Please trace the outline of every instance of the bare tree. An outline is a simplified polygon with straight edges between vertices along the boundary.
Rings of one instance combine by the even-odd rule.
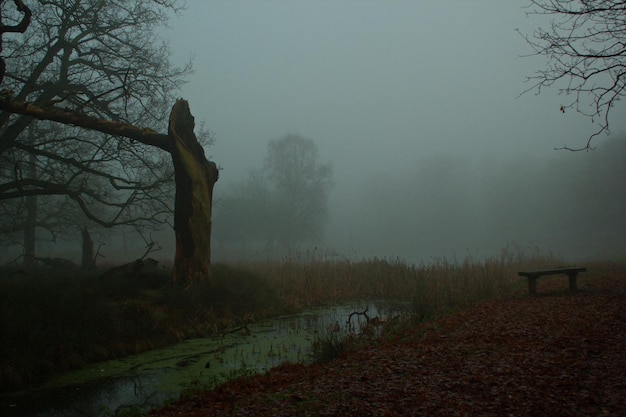
[[[29,102],[43,107],[58,106],[98,117],[160,130],[165,128],[167,110],[190,67],[176,68],[169,64],[167,45],[159,41],[155,31],[166,23],[168,10],[177,10],[177,0],[145,1],[53,0],[35,3],[27,36],[8,38],[3,49],[8,61],[3,87],[11,91],[13,100]],[[174,170],[162,153],[132,141],[121,142],[106,134],[91,132],[3,112],[0,116],[0,199],[6,211],[12,205],[12,212],[21,214],[12,218],[12,229],[24,229],[24,249],[27,262],[34,251],[34,228],[45,228],[55,238],[72,228],[76,234],[87,220],[105,228],[130,224],[139,227],[160,227],[171,221]],[[69,216],[44,217],[44,210],[37,209],[43,205],[49,213],[52,206],[68,206],[79,208]],[[17,23],[24,14],[9,3],[3,9],[3,18]]]
[[[317,146],[313,140],[296,135],[290,134],[278,140],[271,140],[268,145],[268,153],[265,163],[265,171],[268,177],[270,187],[271,199],[274,203],[273,211],[275,215],[274,236],[287,249],[292,249],[301,242],[315,240],[322,236],[323,228],[328,217],[328,195],[332,182],[332,165],[320,163]]]
[[[0,14],[0,55],[3,51],[3,35],[6,33],[24,33],[29,26],[31,21],[32,12],[28,7],[23,4],[22,0],[14,0],[13,2],[16,10],[19,12],[19,19],[15,20],[13,24],[5,25],[2,21],[2,14]],[[6,70],[6,64],[4,60],[0,60],[0,83],[3,81]],[[5,0],[0,0],[0,13],[2,13]]]
[[[588,139],[584,147],[576,148],[563,147],[569,150],[579,150],[592,149],[592,139],[603,132],[609,133],[609,122],[612,108],[625,93],[626,81],[626,0],[530,0],[527,15],[547,15],[550,19],[546,28],[539,28],[530,36],[522,34],[534,51],[534,55],[541,55],[547,57],[547,66],[528,78],[532,85],[527,91],[535,91],[538,95],[544,87],[558,86],[559,93],[571,98],[560,107],[562,112],[572,109],[591,118],[592,122],[597,122],[600,126]]]
[[[153,39],[149,21],[152,16],[164,16],[164,12],[155,14],[152,5],[172,7],[176,0],[124,0],[76,0],[72,1],[41,1],[40,6],[54,5],[62,16],[68,12],[74,17],[59,27],[53,28],[51,41],[40,47],[45,57],[26,80],[16,77],[0,95],[0,126],[4,133],[0,139],[0,155],[18,146],[25,128],[35,119],[55,122],[115,136],[117,147],[133,147],[133,157],[139,158],[144,150],[153,148],[167,151],[172,157],[176,188],[174,222],[177,243],[173,277],[174,281],[198,282],[210,279],[210,245],[212,189],[219,176],[216,165],[206,159],[203,149],[194,132],[195,123],[186,101],[177,99],[170,114],[167,134],[159,134],[152,128],[139,128],[132,123],[145,123],[144,115],[163,116],[157,110],[171,98],[168,94],[159,95],[168,80],[156,78],[151,81],[145,78],[155,70],[163,75],[161,66],[145,68],[140,61],[137,67],[126,65],[110,73],[106,71],[127,58],[123,51],[131,51],[141,57],[151,56],[150,43]],[[88,202],[68,187],[66,182],[47,187],[45,194],[63,194],[74,200],[85,214],[90,213]],[[42,84],[44,88],[51,84],[57,87],[48,90],[28,81],[33,76],[39,77],[49,65],[60,65],[59,78],[53,77]],[[101,32],[96,33],[92,29],[81,32],[81,23],[75,28],[74,23],[85,15],[88,19],[83,24],[102,19]],[[84,64],[89,70],[72,83],[68,64],[75,61]],[[18,176],[14,192],[23,191],[36,184],[35,178],[23,182]],[[141,32],[143,26],[147,31],[139,39],[145,42],[132,46],[126,41]],[[28,33],[25,45],[33,45],[38,32]],[[119,15],[123,16],[119,33],[111,24]],[[102,177],[115,184],[125,183],[109,174]],[[103,53],[88,60],[83,56],[92,52]],[[69,143],[82,142],[81,136],[59,146],[66,147]],[[94,85],[96,93],[84,89],[85,85]],[[119,162],[122,169],[126,171],[129,161]],[[110,36],[112,43],[108,45],[100,41]],[[137,20],[143,10],[147,13],[142,20]],[[97,200],[101,197],[96,194],[88,196]],[[136,191],[122,186],[121,190]],[[39,11],[35,9],[34,15],[39,17]]]
[[[218,224],[215,231],[215,237],[225,253],[231,252],[236,256],[243,256],[245,251],[250,255],[274,256],[297,249],[304,243],[319,242],[323,236],[328,216],[328,197],[332,182],[332,165],[320,162],[317,146],[313,140],[292,133],[279,139],[269,141],[263,169],[250,170],[248,177],[236,183],[220,196],[215,208],[215,213]]]

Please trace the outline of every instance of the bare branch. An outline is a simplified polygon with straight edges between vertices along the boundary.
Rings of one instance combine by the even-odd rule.
[[[4,25],[2,22],[1,9],[0,12],[0,84],[3,81],[6,70],[6,63],[2,57],[3,47],[3,37],[4,33],[24,33],[30,24],[32,15],[31,10],[23,4],[22,0],[14,0],[14,3],[18,11],[23,14],[22,19],[17,25]],[[0,5],[1,5],[4,0],[1,0]]]
[[[167,135],[158,133],[146,128],[139,128],[128,124],[96,118],[73,111],[55,107],[49,107],[45,108],[37,105],[24,102],[13,101],[9,95],[2,95],[0,98],[0,110],[10,113],[27,115],[37,119],[54,121],[65,124],[98,131],[107,134],[129,138],[150,146],[154,146],[169,152],[171,151],[171,145]]]
[[[576,151],[592,149],[592,140],[602,133],[609,133],[611,109],[624,94],[626,87],[626,0],[592,0],[580,1],[558,0],[530,0],[527,14],[555,16],[546,29],[539,28],[530,36],[520,33],[533,51],[533,55],[541,55],[547,58],[547,66],[526,79],[532,85],[520,94],[532,91],[539,95],[544,87],[557,86],[559,94],[572,97],[569,102],[562,104],[562,109],[572,109],[598,123],[598,128],[587,140],[585,146],[557,148]]]

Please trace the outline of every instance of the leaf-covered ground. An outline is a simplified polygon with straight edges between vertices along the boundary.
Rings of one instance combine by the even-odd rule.
[[[225,415],[256,416],[597,416],[626,416],[626,277],[622,269],[608,269],[579,277],[579,293],[563,291],[567,286],[567,277],[541,278],[538,283],[539,296],[521,296],[483,303],[469,309],[420,326],[399,340],[349,353],[340,359],[328,363],[309,366],[285,365],[266,374],[230,382],[210,392],[204,393],[153,412],[150,416],[214,416]]]

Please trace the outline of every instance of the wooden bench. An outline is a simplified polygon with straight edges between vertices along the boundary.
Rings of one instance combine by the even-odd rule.
[[[586,272],[586,267],[558,267],[560,268],[533,271],[519,272],[517,276],[523,276],[528,278],[529,294],[536,294],[536,280],[542,276],[549,275],[566,274],[569,278],[569,287],[570,291],[577,291],[577,274],[580,272]]]

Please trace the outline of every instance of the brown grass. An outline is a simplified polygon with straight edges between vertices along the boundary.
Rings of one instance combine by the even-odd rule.
[[[238,269],[245,269],[265,278],[285,305],[294,310],[315,306],[331,305],[353,300],[372,299],[393,299],[412,300],[418,309],[431,312],[444,312],[454,308],[463,307],[478,300],[502,296],[525,283],[516,276],[519,270],[555,266],[560,263],[553,256],[541,254],[537,251],[528,251],[513,245],[503,249],[498,256],[482,260],[467,258],[461,261],[454,259],[441,258],[426,264],[412,265],[398,258],[394,259],[375,258],[356,261],[331,256],[308,259],[304,257],[293,257],[285,259],[281,262],[263,261],[239,263],[234,266]]]

